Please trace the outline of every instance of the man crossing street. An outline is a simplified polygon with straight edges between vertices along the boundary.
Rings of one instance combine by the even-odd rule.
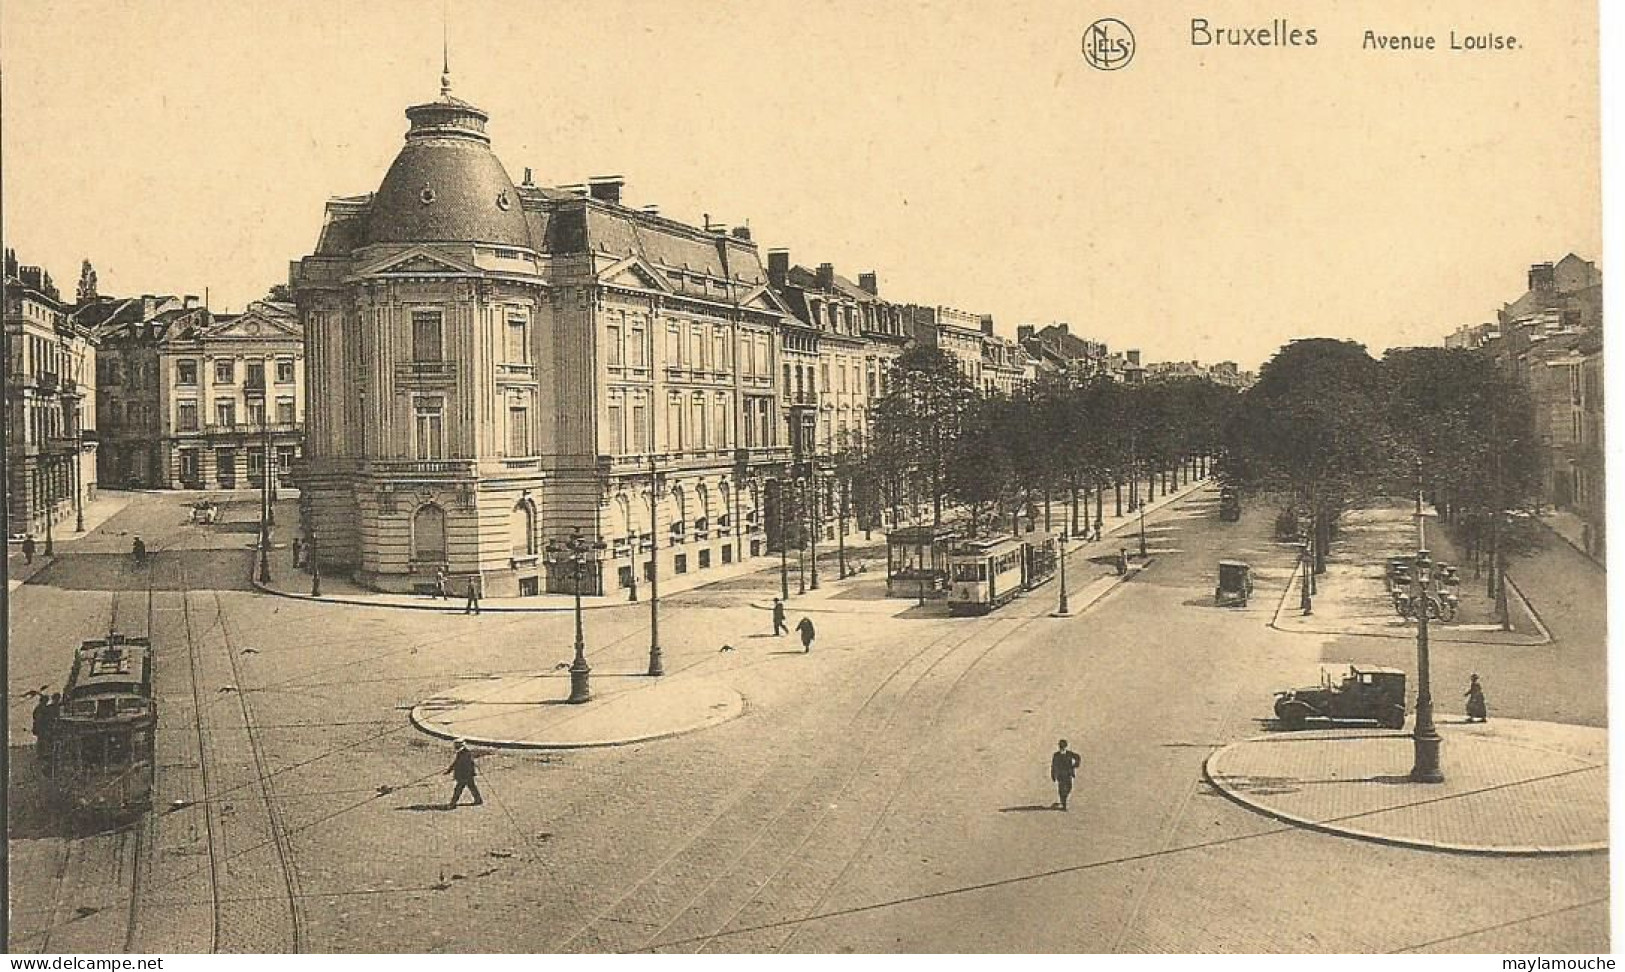
[[[1052,755],[1051,778],[1057,785],[1059,801],[1059,810],[1067,811],[1069,796],[1082,759],[1078,753],[1069,750],[1067,740],[1061,738],[1058,742],[1058,750]]]
[[[772,611],[773,635],[778,636],[789,633],[789,629],[786,623],[786,613],[781,598],[774,597]]]

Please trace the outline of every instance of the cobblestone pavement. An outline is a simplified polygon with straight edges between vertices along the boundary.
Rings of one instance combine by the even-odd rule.
[[[138,530],[184,566],[153,571],[165,699],[163,799],[195,802],[158,816],[138,922],[141,947],[294,947],[315,951],[1388,951],[1584,951],[1607,947],[1608,867],[1604,857],[1494,860],[1367,844],[1284,825],[1232,804],[1201,778],[1209,752],[1257,733],[1274,688],[1297,684],[1322,660],[1411,665],[1404,642],[1277,633],[1267,626],[1292,570],[1290,553],[1270,542],[1262,513],[1219,524],[1211,491],[1146,518],[1152,564],[1073,619],[1050,618],[1054,585],[982,619],[949,619],[930,613],[821,612],[815,652],[781,656],[758,604],[778,586],[772,572],[661,599],[667,671],[724,675],[747,701],[743,716],[702,732],[622,747],[551,753],[489,752],[478,759],[485,806],[447,811],[449,746],[410,727],[409,707],[464,678],[543,671],[572,657],[569,615],[460,616],[292,601],[248,591],[247,509],[211,529],[184,527],[163,497],[143,497],[106,527]],[[1437,695],[1481,671],[1494,717],[1603,725],[1602,648],[1577,635],[1555,647],[1450,646],[1435,653]],[[129,538],[93,536],[17,593],[10,692],[62,680],[67,648],[105,623],[104,605],[121,579],[97,565],[125,556]],[[128,879],[111,863],[76,870],[95,881],[59,888],[52,862],[92,848],[44,829],[16,829],[12,905],[72,914],[93,885],[115,889]],[[594,674],[637,673],[647,663],[647,605],[593,611],[585,632]],[[1243,610],[1212,607],[1213,563],[1231,555],[1254,563],[1257,597]],[[1085,755],[1071,813],[1054,812],[1046,757],[1063,735]],[[1553,692],[1555,666],[1585,668],[1573,691]],[[201,745],[209,783],[180,771]],[[199,718],[186,722],[195,651]],[[25,707],[13,707],[11,739],[26,740]],[[28,819],[30,792],[14,778],[10,795]],[[263,928],[230,909],[263,911]]]
[[[1460,715],[1441,716],[1439,725],[1445,780],[1442,784],[1415,784],[1406,777],[1413,755],[1412,739],[1405,733],[1348,729],[1272,733],[1227,746],[1210,756],[1204,770],[1209,780],[1236,800],[1282,820],[1389,843],[1484,853],[1523,854],[1600,851],[1608,844],[1607,732],[1599,729],[1511,720],[1467,724]]]

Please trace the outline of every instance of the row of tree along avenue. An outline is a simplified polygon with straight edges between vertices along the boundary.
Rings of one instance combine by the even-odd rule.
[[[1380,361],[1355,342],[1316,338],[1290,342],[1262,367],[1257,383],[1240,398],[1222,433],[1225,456],[1219,475],[1245,488],[1273,497],[1281,504],[1276,533],[1284,539],[1301,537],[1310,544],[1316,573],[1324,572],[1326,549],[1337,533],[1340,516],[1353,507],[1427,497],[1444,521],[1458,528],[1474,565],[1487,564],[1489,593],[1504,607],[1503,569],[1507,559],[1531,545],[1539,486],[1538,455],[1528,394],[1517,379],[1498,370],[1490,359],[1466,350],[1427,347],[1390,350]]]
[[[1075,535],[1098,529],[1109,504],[1116,515],[1168,492],[1192,476],[1205,475],[1238,392],[1202,378],[1173,378],[1129,386],[1106,377],[1047,375],[1010,396],[979,391],[948,352],[922,346],[904,353],[895,366],[888,392],[871,406],[872,432],[864,450],[847,452],[837,467],[852,492],[853,506],[860,526],[875,522],[881,510],[941,526],[948,511],[956,511],[970,536],[986,531],[1067,528]]]

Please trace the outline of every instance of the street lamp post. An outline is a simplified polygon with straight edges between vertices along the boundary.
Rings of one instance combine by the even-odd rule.
[[[262,400],[262,430],[263,434],[262,453],[262,501],[260,535],[259,581],[263,584],[271,583],[269,552],[271,541],[270,531],[271,519],[271,510],[269,486],[272,472],[271,459],[272,448],[269,415],[264,402]]]
[[[660,490],[660,483],[656,457],[651,452],[650,459],[651,548],[649,584],[650,588],[650,645],[648,675],[659,676],[664,675],[662,650],[659,639],[658,596],[658,502]],[[578,592],[578,641],[579,645],[579,596]],[[580,664],[585,667],[584,658]]]
[[[780,566],[781,601],[789,601],[788,572],[788,536],[785,526],[785,507],[786,501],[782,478],[773,481],[777,497],[776,506],[777,532],[781,551]]]
[[[1414,760],[1410,778],[1413,782],[1428,783],[1439,783],[1444,781],[1440,757],[1441,740],[1434,723],[1430,679],[1428,587],[1431,579],[1432,564],[1427,550],[1419,549],[1416,557],[1414,582],[1415,588],[1414,604],[1417,617],[1418,689],[1415,724],[1413,732]]]
[[[586,565],[595,560],[595,552],[603,549],[604,543],[581,536],[580,527],[574,527],[570,539],[562,541],[556,538],[548,543],[549,558],[555,563],[569,564],[572,570],[574,595],[575,629],[575,654],[570,668],[571,689],[568,702],[576,704],[591,700],[590,679],[590,668],[585,657],[582,604],[581,599],[582,574]]]
[[[807,588],[806,555],[806,545],[805,538],[800,535],[805,531],[805,501],[806,493],[805,480],[798,475],[796,482],[798,537],[798,595],[805,595]]]
[[[1312,612],[1312,601],[1310,588],[1312,568],[1308,542],[1303,542],[1300,546],[1300,606],[1303,616],[1310,616]]]
[[[1067,537],[1064,531],[1059,540],[1060,550],[1059,583],[1059,602],[1056,614],[1063,617],[1070,615],[1066,575],[1067,551]]]
[[[817,555],[817,540],[822,527],[822,502],[821,483],[816,474],[816,464],[810,469],[809,485],[812,498],[810,512],[812,523],[810,542],[810,561],[811,575],[810,586],[812,590],[819,590],[819,581]]]

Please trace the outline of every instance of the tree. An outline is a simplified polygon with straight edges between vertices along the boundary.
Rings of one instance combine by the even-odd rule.
[[[952,444],[952,459],[948,466],[947,483],[949,494],[969,514],[969,536],[977,536],[985,522],[991,523],[1010,502],[1017,489],[1017,480],[1023,473],[1021,463],[1025,460],[1019,428],[1028,416],[1024,409],[1009,399],[990,396],[974,400],[961,416],[959,431]]]
[[[1228,473],[1251,487],[1284,495],[1292,507],[1308,513],[1317,574],[1325,571],[1325,553],[1343,511],[1382,492],[1384,485],[1393,482],[1395,457],[1378,390],[1381,369],[1361,344],[1316,337],[1290,342],[1262,367],[1258,382],[1243,395],[1225,431]]]
[[[76,304],[83,305],[94,302],[98,298],[97,283],[97,275],[90,261],[87,257],[82,263],[81,273],[76,292]]]
[[[284,283],[271,285],[264,300],[273,302],[292,303],[295,301],[288,285]]]
[[[894,450],[917,488],[923,489],[933,504],[933,525],[941,526],[948,489],[948,477],[963,416],[970,403],[980,397],[976,388],[961,371],[955,358],[937,347],[916,347],[904,352],[894,364],[890,377],[890,391],[871,406],[871,424],[878,447]]]

